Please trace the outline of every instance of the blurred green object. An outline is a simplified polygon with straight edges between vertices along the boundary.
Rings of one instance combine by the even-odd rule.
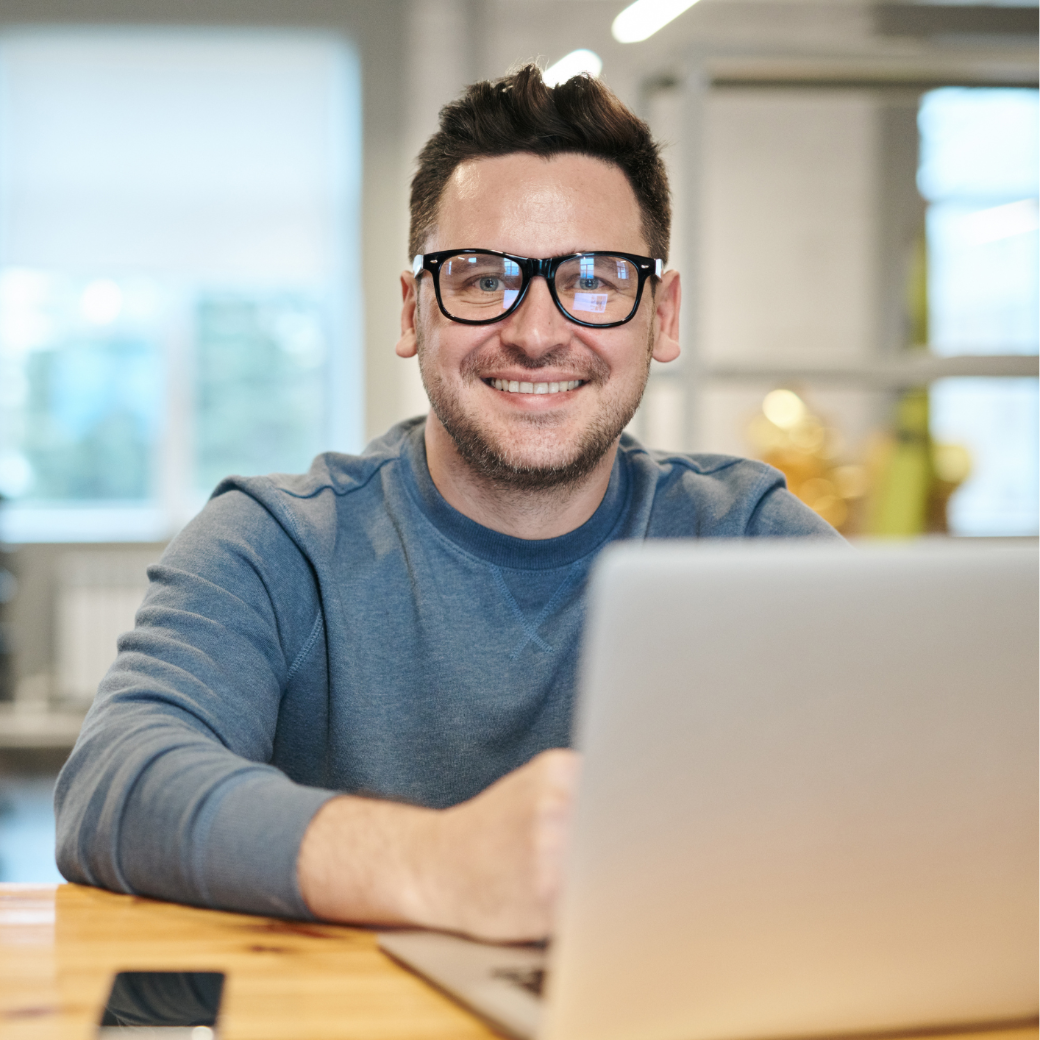
[[[914,389],[903,393],[896,406],[895,431],[875,444],[869,464],[872,490],[867,522],[867,533],[883,537],[910,537],[926,533],[948,533],[946,510],[950,496],[967,477],[971,469],[970,453],[960,445],[935,444],[930,437],[928,390]]]
[[[929,342],[928,261],[927,239],[923,227],[915,240],[912,248],[906,284],[906,299],[907,341],[913,348],[926,349]]]
[[[868,523],[869,533],[880,536],[912,536],[924,533],[929,489],[932,481],[932,471],[928,400],[927,392],[921,388],[905,392],[897,404],[894,436],[882,450]]]

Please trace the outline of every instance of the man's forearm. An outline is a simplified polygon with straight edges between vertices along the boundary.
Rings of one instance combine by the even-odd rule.
[[[314,815],[301,843],[297,864],[299,890],[312,913],[327,920],[371,924],[408,924],[460,932],[487,939],[526,940],[543,938],[550,933],[559,887],[578,764],[575,752],[557,749],[543,752],[469,801],[445,810],[433,810],[351,796],[332,798]]]
[[[423,889],[423,862],[433,838],[436,810],[353,796],[341,796],[328,801],[314,816],[301,844],[298,861],[298,880],[301,893],[310,910],[321,919],[371,924],[429,924],[428,895]]]

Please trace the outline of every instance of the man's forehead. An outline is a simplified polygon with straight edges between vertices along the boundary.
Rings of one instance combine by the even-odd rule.
[[[479,157],[463,161],[455,168],[448,182],[463,194],[481,190],[492,184],[548,179],[559,180],[575,176],[592,181],[619,179],[627,184],[624,173],[618,165],[602,158],[575,152],[562,152],[547,156],[523,151],[497,156]]]
[[[633,190],[621,168],[605,160],[577,153],[563,153],[549,157],[520,152],[499,156],[467,160],[454,169],[439,200],[437,226],[431,230],[439,248],[449,248],[464,243],[446,240],[461,234],[547,235],[576,236],[584,240],[563,248],[612,248],[644,252],[641,215]]]

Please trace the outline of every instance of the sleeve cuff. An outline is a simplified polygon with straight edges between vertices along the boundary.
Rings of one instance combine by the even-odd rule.
[[[223,791],[215,791],[199,822],[194,869],[197,887],[207,905],[249,913],[294,918],[314,919],[298,888],[297,861],[301,841],[315,813],[337,792],[295,784],[276,770],[252,771],[228,780]]]

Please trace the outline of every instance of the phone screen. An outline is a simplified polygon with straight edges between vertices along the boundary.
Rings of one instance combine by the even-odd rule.
[[[219,972],[201,971],[125,971],[116,975],[101,1018],[98,1035],[101,1040],[109,1040],[130,1035],[141,1036],[141,1028],[148,1028],[171,1040],[176,1036],[192,1040],[213,1040],[225,975]],[[131,1026],[137,1031],[131,1035],[123,1032]]]

